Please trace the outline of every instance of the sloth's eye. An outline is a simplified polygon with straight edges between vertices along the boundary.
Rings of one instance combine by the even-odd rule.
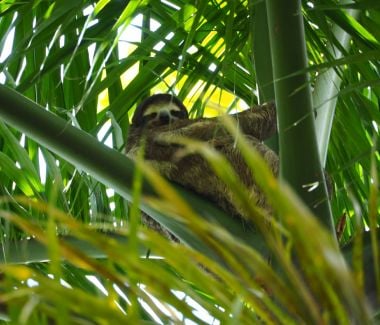
[[[143,118],[143,124],[147,123],[149,121],[153,120],[157,117],[157,113],[150,113],[152,114],[144,115]]]

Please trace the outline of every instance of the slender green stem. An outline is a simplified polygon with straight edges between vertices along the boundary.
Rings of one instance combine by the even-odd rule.
[[[265,1],[259,2],[255,2],[251,1],[250,3],[252,7],[254,6],[255,11],[253,31],[253,50],[258,93],[259,99],[259,103],[274,101],[275,97],[273,78],[273,71],[271,57],[267,54],[271,52],[270,45],[268,25],[266,4]],[[264,142],[273,150],[278,153],[279,152],[278,135],[276,134]],[[252,12],[253,8],[251,8]]]
[[[270,50],[270,45],[266,5],[265,1],[254,3],[255,15],[254,20],[253,47],[254,59],[259,101],[261,103],[272,101],[275,99],[273,80],[273,71],[271,57],[267,54],[271,52]]]
[[[31,239],[25,239],[2,244],[0,246],[3,253],[0,256],[0,263],[13,264],[36,263],[43,262],[51,260],[51,256],[48,252],[46,245],[33,238]],[[107,254],[95,247],[87,241],[79,239],[73,236],[66,235],[58,238],[63,240],[68,244],[85,254],[94,258],[106,258]],[[121,243],[128,242],[128,239],[123,235],[108,234],[109,237],[115,239]],[[141,255],[146,252],[147,248],[140,246],[139,248]]]

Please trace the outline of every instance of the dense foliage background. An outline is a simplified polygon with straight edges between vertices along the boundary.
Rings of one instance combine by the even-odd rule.
[[[123,323],[130,321],[217,323],[221,322],[320,323],[357,321],[364,324],[375,317],[380,295],[379,264],[376,230],[378,222],[377,175],[379,160],[377,145],[379,110],[380,15],[378,1],[301,1],[308,68],[294,73],[310,77],[301,87],[312,91],[319,149],[311,147],[310,152],[317,151],[331,179],[333,190],[331,208],[341,246],[356,235],[354,243],[341,253],[331,232],[321,227],[314,217],[284,184],[275,181],[252,149],[238,143],[257,180],[284,220],[280,223],[273,220],[272,228],[260,236],[189,193],[179,190],[180,195],[142,163],[135,165],[114,152],[110,153],[80,133],[73,132],[71,140],[64,135],[74,127],[122,153],[131,115],[143,97],[156,92],[173,92],[183,99],[193,117],[208,116],[243,109],[274,98],[272,67],[281,63],[271,60],[265,1],[163,1],[36,1],[0,1],[1,83],[18,92],[0,91],[1,98],[0,125],[0,165],[2,273],[0,300],[5,319],[16,323],[39,324],[53,320],[59,323]],[[140,201],[154,216],[182,238],[187,245],[172,243],[136,224]],[[238,195],[258,228],[265,227],[267,216],[253,207],[237,180],[224,178]],[[20,93],[62,119],[61,124],[48,114],[42,123],[38,114],[28,116],[21,109],[39,109],[20,95]],[[205,147],[201,151],[222,173],[228,166]],[[23,127],[6,119],[6,110],[16,112],[26,120]],[[154,189],[142,192],[138,189],[143,184],[141,173]],[[63,125],[55,142],[49,128]],[[276,1],[267,1],[268,8],[276,8]],[[291,146],[301,146],[300,137]],[[293,57],[284,57],[289,66]],[[284,104],[276,98],[276,104],[280,107]],[[113,172],[116,165],[121,174]]]

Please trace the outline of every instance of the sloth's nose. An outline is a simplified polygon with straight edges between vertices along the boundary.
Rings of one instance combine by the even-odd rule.
[[[169,123],[170,119],[170,113],[166,111],[160,111],[159,114],[159,118],[160,122],[165,123]]]

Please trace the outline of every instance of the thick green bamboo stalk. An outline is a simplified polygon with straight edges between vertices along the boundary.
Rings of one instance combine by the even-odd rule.
[[[334,232],[334,228],[324,175],[320,161],[315,133],[314,116],[312,109],[311,92],[307,73],[299,74],[298,72],[304,70],[307,66],[307,58],[301,2],[297,0],[266,0],[273,70],[275,85],[276,104],[277,108],[280,151],[280,178],[286,180],[321,221]]]
[[[107,186],[112,188],[130,202],[132,198],[132,181],[135,168],[134,162],[120,153],[99,143],[96,139],[83,131],[73,127],[66,121],[56,116],[17,92],[0,84],[0,117],[6,122],[47,148],[65,159]],[[173,184],[174,188],[181,194],[197,213],[209,221],[217,223],[229,230],[232,234],[251,245],[264,254],[268,250],[259,234],[248,231],[241,222],[227,215],[222,211],[207,201],[196,195],[185,190],[181,187]],[[175,221],[170,217],[165,215],[165,211],[158,211],[152,208],[143,197],[141,209],[159,222],[166,226],[179,238],[191,246],[207,255],[215,257],[208,247],[203,244],[187,227]],[[143,182],[143,194],[156,196],[157,195],[147,181]]]

